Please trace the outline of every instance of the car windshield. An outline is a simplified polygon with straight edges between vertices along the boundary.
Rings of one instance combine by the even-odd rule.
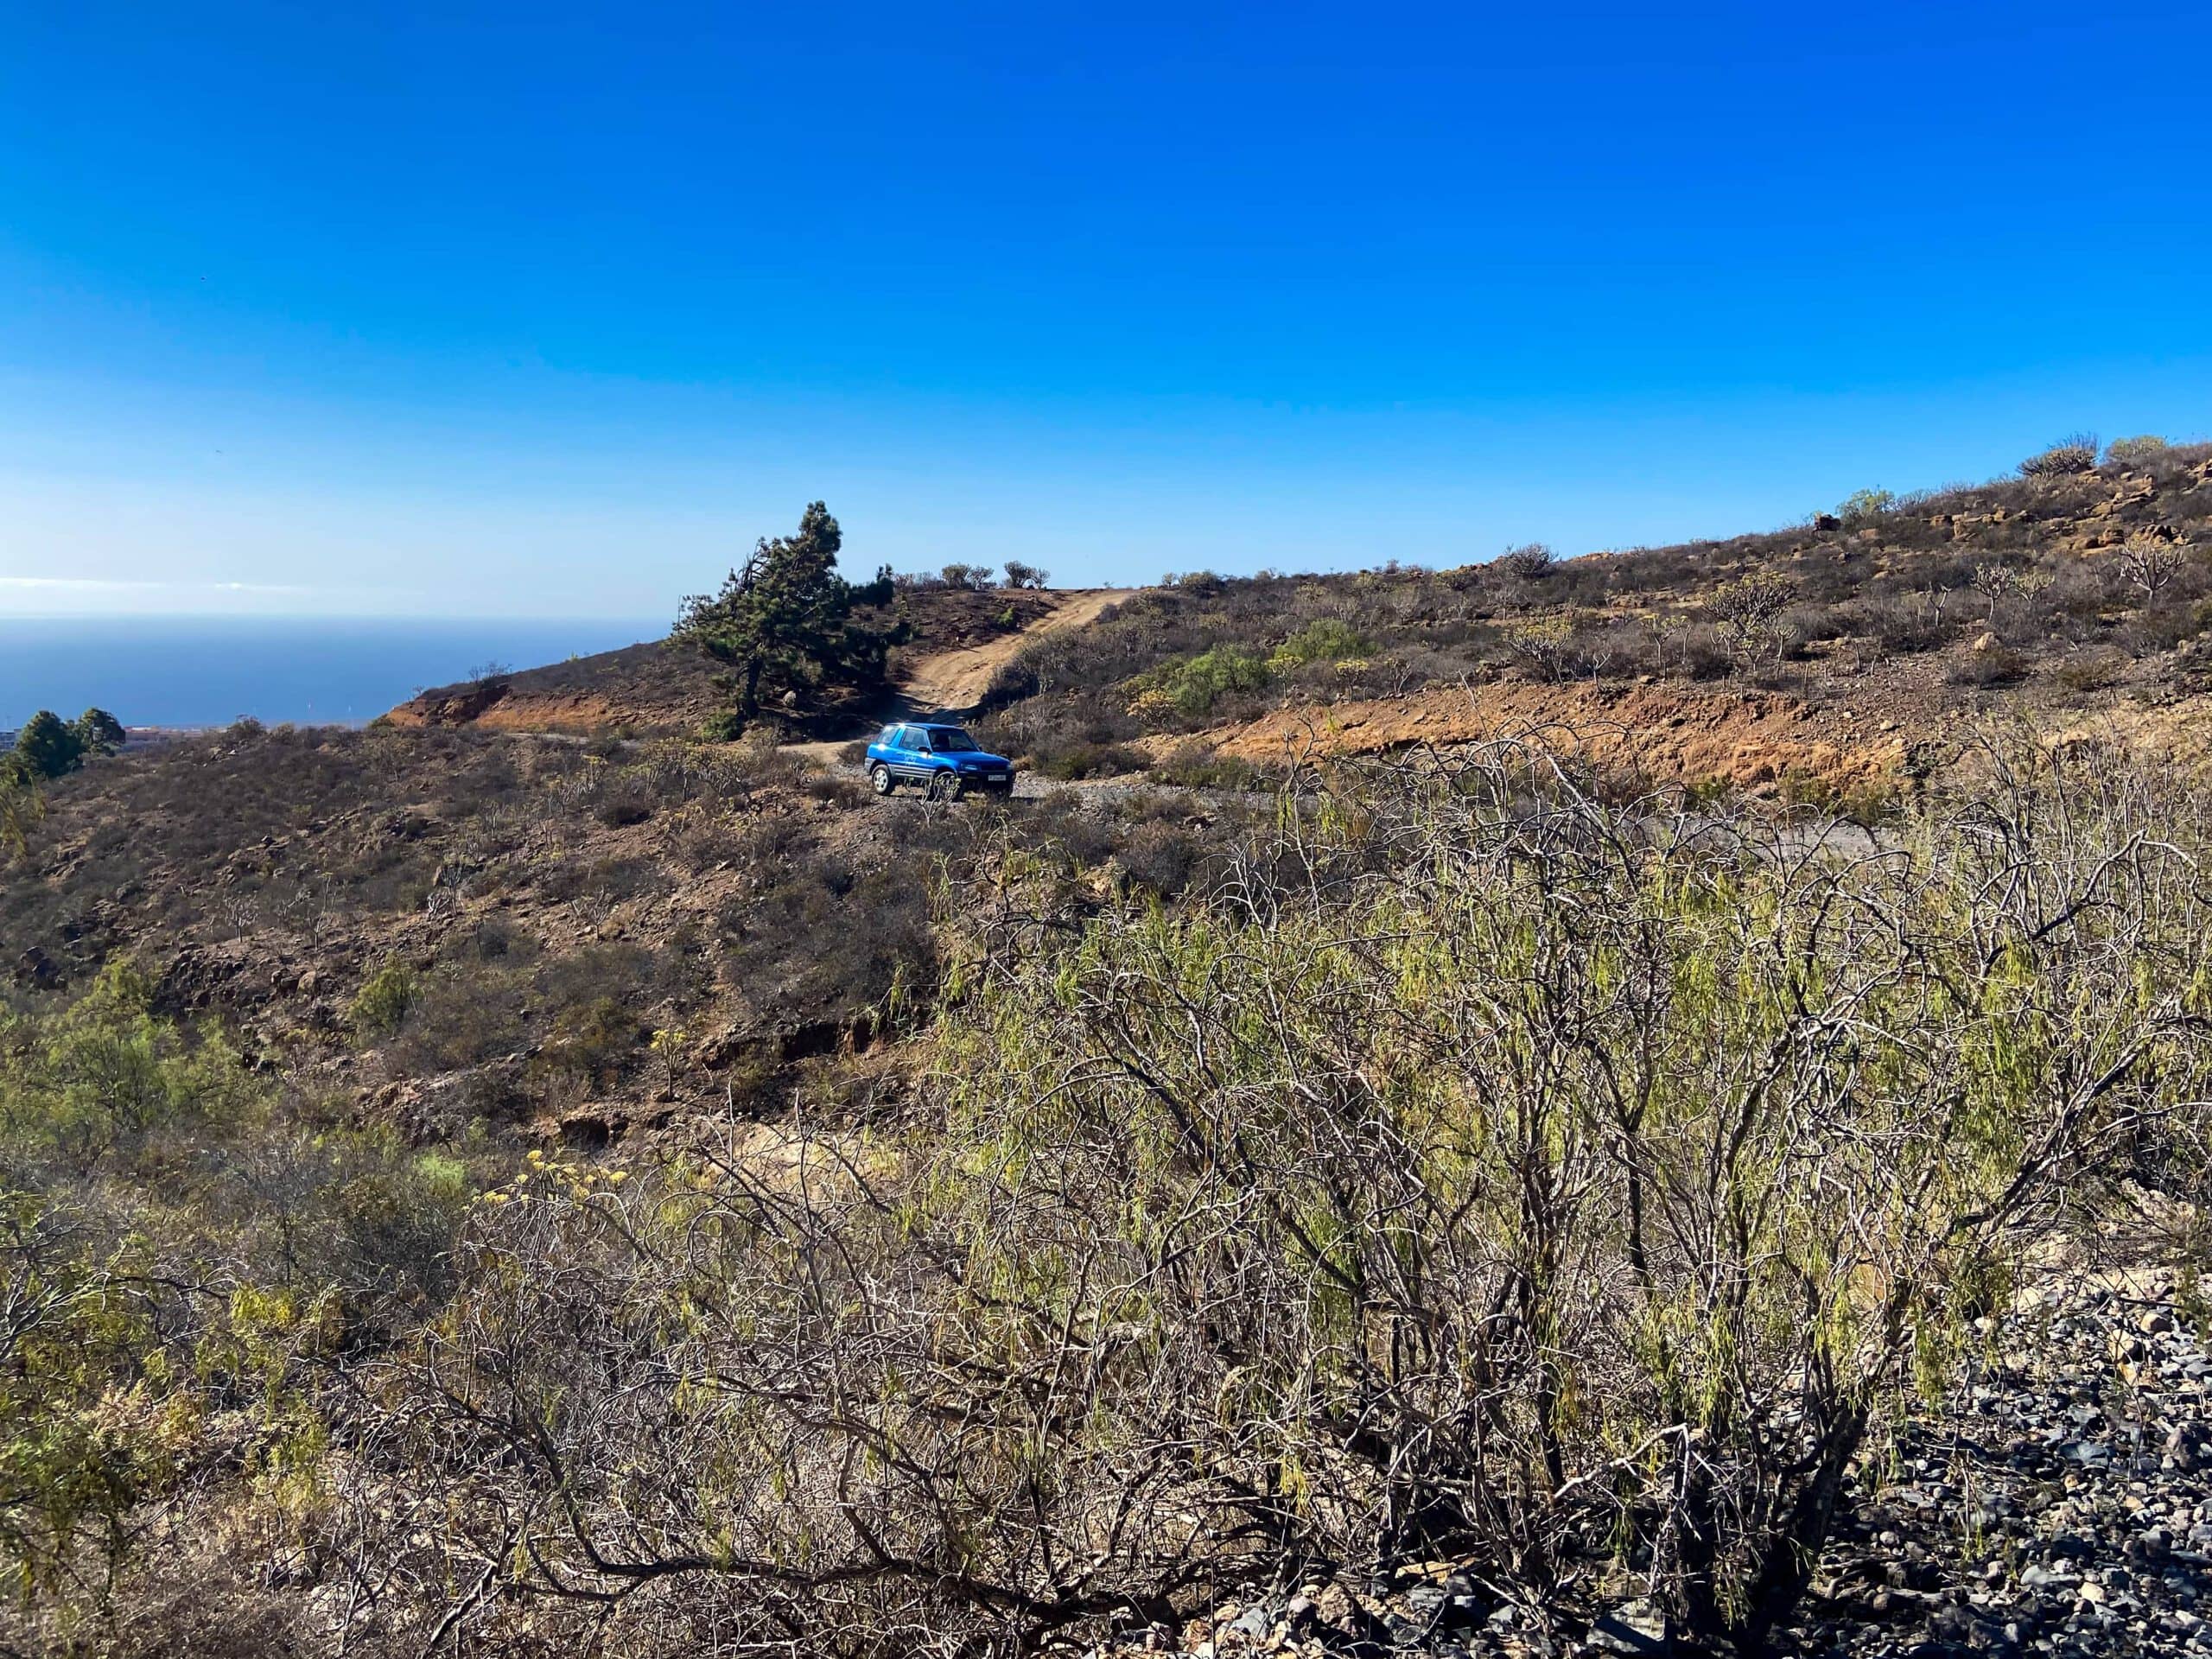
[[[926,735],[932,749],[938,753],[960,753],[978,752],[979,747],[964,729],[941,727],[927,728]]]

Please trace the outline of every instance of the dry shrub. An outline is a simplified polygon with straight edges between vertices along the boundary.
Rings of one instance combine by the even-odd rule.
[[[1540,579],[1551,572],[1556,562],[1556,556],[1551,548],[1542,543],[1529,543],[1510,548],[1494,561],[1495,568],[1510,576],[1525,581]]]
[[[2051,671],[2052,677],[2063,689],[2078,695],[2085,695],[2108,689],[2124,678],[2127,665],[2126,658],[2120,652],[2107,649],[2093,649],[2069,654]]]
[[[1951,683],[1983,689],[1993,689],[2013,685],[2025,677],[2031,665],[2025,654],[2002,644],[1986,649],[1971,652],[1952,666],[1946,677]]]
[[[1556,1608],[1611,1567],[1648,1580],[1693,1635],[1753,1650],[1802,1592],[1855,1460],[2005,1289],[2009,1262],[2207,1080],[2203,815],[2090,751],[1991,745],[1983,798],[1921,814],[1874,849],[1647,799],[1606,807],[1539,750],[1504,743],[1449,767],[1351,774],[1286,801],[1203,903],[1172,912],[1141,894],[1083,918],[1046,868],[1019,852],[967,910],[929,1109],[901,1136],[702,1146],[628,1189],[557,1180],[486,1211],[468,1243],[465,1289],[416,1353],[354,1398],[365,1500],[327,1547],[378,1567],[376,1618],[505,1651],[590,1634],[608,1650],[1015,1651],[1058,1631],[1162,1618],[1243,1575],[1371,1570],[1452,1548],[1483,1555],[1496,1583]]]
[[[2088,473],[2095,469],[2102,446],[2094,434],[2082,433],[2070,435],[2020,462],[2018,470],[2026,478],[2047,478]]]

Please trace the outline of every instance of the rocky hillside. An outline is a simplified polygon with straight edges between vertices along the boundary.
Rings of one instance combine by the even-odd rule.
[[[2022,706],[2061,726],[2100,724],[2201,760],[2204,690],[2212,683],[2212,446],[2038,461],[2032,474],[1894,499],[1875,493],[1776,532],[1560,559],[1526,548],[1494,562],[1441,571],[1397,566],[1344,575],[1186,576],[1134,598],[1095,626],[1028,646],[993,688],[991,734],[1001,744],[1073,774],[1148,767],[1202,776],[1214,760],[1274,764],[1301,750],[1367,752],[1543,727],[1571,728],[1602,758],[1689,783],[1719,781],[1832,798],[1893,787],[1948,765],[1962,724]]]

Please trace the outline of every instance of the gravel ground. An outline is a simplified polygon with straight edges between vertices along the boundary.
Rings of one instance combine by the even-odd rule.
[[[1256,796],[1238,796],[1235,791],[1198,791],[1149,781],[1140,776],[1115,779],[1061,781],[1024,772],[1016,773],[1014,798],[1018,801],[1035,801],[1058,795],[1079,802],[1092,810],[1140,795],[1203,795],[1258,800]],[[876,807],[920,807],[930,803],[918,786],[902,785],[892,797],[870,802]],[[868,784],[864,774],[839,762],[826,768],[835,774],[852,776],[863,788]]]
[[[1781,1655],[1878,1659],[1967,1659],[1967,1656],[2212,1655],[2212,1358],[2164,1275],[2046,1288],[2001,1323],[1984,1322],[1985,1353],[1946,1398],[1910,1421],[1878,1471],[1865,1471],[1850,1519],[1824,1557],[1813,1596],[1777,1648]],[[1629,1655],[1676,1652],[1662,1618],[1639,1599],[1577,1615],[1505,1601],[1471,1569],[1429,1564],[1379,1585],[1313,1584],[1249,1595],[1175,1631],[1155,1628],[1119,1651],[1431,1656]]]

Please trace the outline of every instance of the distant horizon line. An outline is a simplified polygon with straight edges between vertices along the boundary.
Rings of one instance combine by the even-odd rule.
[[[336,624],[470,626],[486,625],[514,626],[557,626],[582,624],[601,629],[633,624],[668,631],[674,620],[646,613],[627,616],[582,613],[537,614],[370,613],[328,613],[150,612],[19,613],[0,611],[0,623],[159,623]]]

